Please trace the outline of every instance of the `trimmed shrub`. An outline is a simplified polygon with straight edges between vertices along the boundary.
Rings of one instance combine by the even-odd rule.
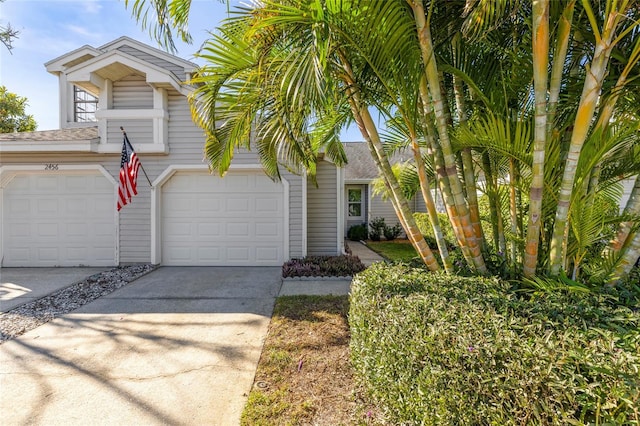
[[[337,276],[352,276],[364,270],[365,266],[357,256],[346,255],[340,256],[310,256],[300,259],[293,259],[285,263],[282,268],[282,275],[284,278],[293,277],[314,277]]]
[[[354,225],[349,228],[347,234],[347,238],[352,241],[360,241],[368,239],[368,228],[366,224],[361,224],[359,225]]]
[[[391,241],[397,238],[401,234],[403,230],[401,225],[399,223],[395,223],[397,224],[393,226],[387,226],[386,224],[383,230],[383,233],[386,240]]]
[[[385,219],[381,217],[378,217],[371,220],[369,224],[370,229],[369,234],[369,238],[374,241],[380,241],[382,235],[386,226]]]
[[[510,425],[533,424],[551,425],[582,424],[638,424],[640,417],[640,312],[637,306],[621,306],[614,303],[614,298],[595,294],[546,294],[536,298],[514,293],[507,283],[492,279],[439,275],[401,265],[375,264],[353,279],[350,314],[352,362],[358,379],[384,413],[389,424],[491,424]]]

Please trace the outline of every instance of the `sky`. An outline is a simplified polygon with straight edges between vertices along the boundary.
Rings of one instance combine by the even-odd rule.
[[[125,6],[124,0],[6,0],[0,3],[0,22],[5,27],[9,22],[13,28],[21,32],[14,42],[11,54],[0,44],[0,85],[6,86],[8,91],[28,99],[27,113],[33,115],[38,125],[38,130],[59,129],[59,114],[57,77],[47,72],[44,63],[85,45],[99,47],[122,36],[127,36],[155,47],[160,47],[135,20]],[[213,31],[228,14],[228,6],[225,0],[192,0],[189,28],[194,41],[191,46],[177,41],[178,56],[198,63],[192,56],[206,39],[209,31]],[[345,141],[358,141],[363,139],[354,127],[344,131],[340,137]],[[240,1],[230,0],[231,7]]]

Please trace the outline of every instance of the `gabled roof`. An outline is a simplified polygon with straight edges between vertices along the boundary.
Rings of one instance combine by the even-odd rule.
[[[136,64],[135,70],[145,73],[145,70],[150,69],[172,76],[177,82],[181,82],[198,68],[197,64],[183,59],[130,38],[123,36],[98,48],[86,45],[52,60],[45,64],[47,71],[54,74],[67,73],[81,69],[88,69],[90,65],[99,62],[104,64],[104,59],[110,58],[115,64],[117,57],[123,57],[126,62],[133,60]]]
[[[172,71],[157,65],[144,59],[128,54],[119,50],[112,50],[90,59],[65,70],[68,80],[83,87],[88,86],[84,89],[91,91],[94,76],[104,79],[115,81],[132,74],[137,74],[145,76],[147,83],[154,84],[166,85],[174,87],[177,91],[182,92],[186,95],[188,91],[182,84],[181,79]]]
[[[344,180],[347,182],[361,182],[365,183],[378,177],[379,173],[366,142],[345,142],[343,145],[348,162],[344,167]],[[411,158],[410,152],[403,152],[401,153],[395,153],[390,160],[392,164],[404,162]]]
[[[49,61],[44,64],[48,72],[52,73],[61,72],[65,69],[77,65],[77,64],[96,56],[100,55],[103,52],[89,45],[85,45],[81,47],[58,57]]]
[[[199,67],[198,65],[190,61],[181,58],[159,49],[153,47],[126,36],[123,36],[100,47],[98,49],[105,52],[117,49],[125,45],[132,47],[175,64],[184,67],[186,72],[192,72]]]

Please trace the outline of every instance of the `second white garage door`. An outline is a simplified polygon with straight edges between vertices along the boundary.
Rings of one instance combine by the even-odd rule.
[[[260,172],[230,173],[222,179],[205,172],[177,172],[162,187],[162,261],[163,265],[186,266],[280,266],[285,258],[285,215],[284,188],[281,183],[275,183]]]

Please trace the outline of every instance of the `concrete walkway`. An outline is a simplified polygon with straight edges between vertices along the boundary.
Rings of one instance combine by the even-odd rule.
[[[0,425],[160,425],[237,425],[252,383],[277,294],[281,283],[280,268],[198,268],[161,267],[123,288],[56,319],[0,346]]]
[[[66,287],[94,274],[110,269],[109,267],[103,268],[96,268],[79,267],[75,268],[0,268],[0,312],[6,312],[20,305],[43,297],[50,294],[59,289]]]
[[[353,255],[358,256],[365,266],[371,266],[375,262],[384,261],[384,258],[379,255],[375,252],[370,249],[364,244],[360,242],[354,241],[345,241],[345,243],[350,249]]]

